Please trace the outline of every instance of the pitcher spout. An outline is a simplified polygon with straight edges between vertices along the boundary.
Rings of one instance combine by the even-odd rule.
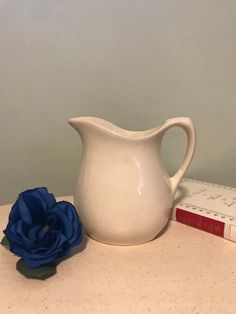
[[[106,134],[113,133],[114,131],[115,126],[111,123],[102,119],[94,117],[75,117],[77,118],[72,118],[68,121],[71,126],[79,133],[82,139],[84,138],[90,134],[99,134],[103,133]]]
[[[79,117],[75,118],[72,118],[68,121],[71,126],[79,133],[82,138],[87,133],[91,133],[92,129],[98,133],[102,133],[116,137],[119,137],[120,139],[132,141],[143,140],[153,137],[159,133],[161,126],[156,127],[148,130],[140,131],[132,131],[118,127],[118,126],[112,123],[102,119],[94,117]]]
[[[82,128],[81,123],[81,119],[79,118],[70,118],[68,121],[69,124],[79,133],[80,133]]]

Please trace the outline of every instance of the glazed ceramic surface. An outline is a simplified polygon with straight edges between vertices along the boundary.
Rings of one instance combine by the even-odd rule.
[[[77,208],[83,224],[89,236],[101,242],[116,245],[132,245],[144,243],[155,238],[168,222],[171,212],[175,192],[180,181],[191,161],[195,148],[195,132],[193,124],[189,118],[181,117],[169,119],[158,127],[144,131],[131,131],[123,129],[107,121],[93,117],[80,117],[70,119],[69,123],[77,130],[81,137],[83,145],[83,154],[81,168],[74,198],[75,205]],[[182,127],[186,132],[188,140],[187,150],[183,164],[174,176],[170,178],[164,167],[161,158],[161,144],[163,136],[167,130],[174,126]]]

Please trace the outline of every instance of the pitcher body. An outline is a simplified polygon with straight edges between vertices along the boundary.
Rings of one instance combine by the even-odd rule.
[[[73,118],[69,121],[81,135],[83,146],[83,154],[80,172],[74,198],[75,205],[88,235],[101,242],[116,245],[133,245],[147,242],[155,238],[168,222],[176,188],[183,174],[183,170],[174,177],[170,178],[161,161],[161,143],[164,133],[173,123],[145,131],[132,131],[124,130],[104,120],[90,117]],[[195,145],[195,134],[190,121],[185,119],[184,123],[190,142],[184,163],[190,163]],[[187,164],[181,166],[186,168]]]

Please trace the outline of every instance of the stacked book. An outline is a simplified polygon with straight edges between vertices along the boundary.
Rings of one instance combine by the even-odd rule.
[[[229,240],[236,242],[236,190],[235,188],[189,179],[183,179],[177,191],[173,208],[171,219],[185,224],[211,233]]]

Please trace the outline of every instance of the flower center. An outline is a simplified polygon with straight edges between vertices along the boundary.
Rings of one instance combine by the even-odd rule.
[[[47,232],[49,229],[49,225],[46,224],[43,228],[43,230]]]

